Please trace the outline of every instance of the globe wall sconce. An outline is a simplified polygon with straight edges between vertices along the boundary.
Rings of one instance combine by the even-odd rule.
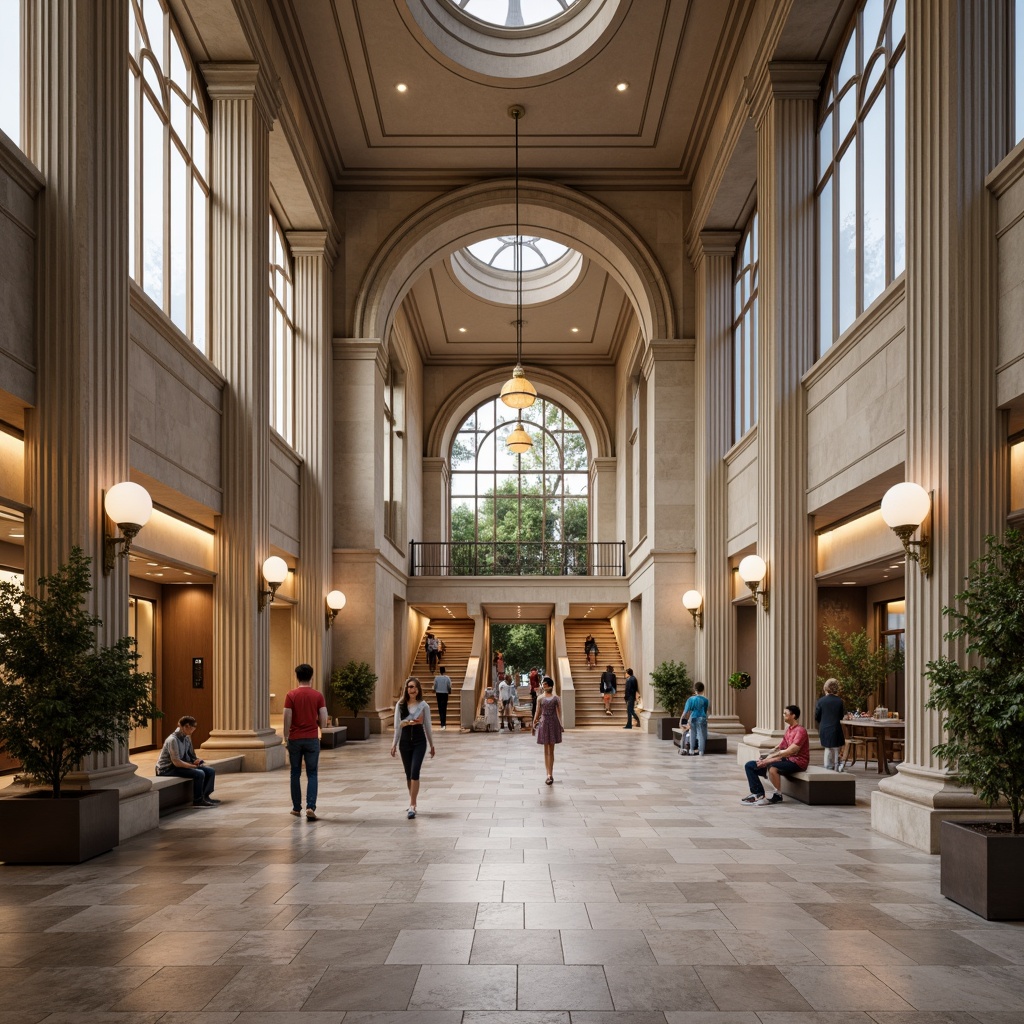
[[[767,573],[767,566],[763,559],[756,555],[748,555],[741,560],[738,567],[739,576],[750,590],[756,604],[759,600],[765,612],[769,611],[769,595],[767,586],[759,588]]]
[[[327,629],[331,628],[340,610],[343,609],[346,603],[346,596],[339,590],[333,590],[327,594],[325,599],[326,607],[325,620]]]
[[[276,593],[288,575],[288,567],[286,562],[278,556],[269,556],[262,565],[262,575],[268,589],[259,589],[258,608],[261,613],[268,603],[272,603]]]
[[[104,536],[104,575],[110,575],[113,571],[117,556],[127,557],[133,540],[152,515],[153,507],[152,500],[145,488],[135,482],[125,481],[116,484],[104,493],[104,509],[107,517],[122,534],[117,536],[106,530]]]
[[[911,482],[904,482],[892,486],[883,497],[881,505],[881,514],[886,523],[900,539],[907,558],[917,562],[925,576],[930,575],[932,567],[930,539],[923,530],[920,540],[911,540],[912,535],[922,526],[929,514],[931,506],[931,495],[918,484]]]
[[[693,619],[694,628],[703,628],[703,613],[702,609],[703,599],[699,591],[690,589],[682,597],[682,604],[691,615]]]

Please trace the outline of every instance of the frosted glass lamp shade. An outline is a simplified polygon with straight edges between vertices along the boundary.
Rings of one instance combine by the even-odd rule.
[[[911,482],[903,482],[890,487],[882,499],[881,512],[884,520],[891,529],[907,526],[918,528],[927,516],[931,503],[929,494],[918,484]]]
[[[687,610],[692,612],[698,610],[701,606],[703,601],[702,596],[699,591],[693,590],[688,590],[682,597],[682,603]]]
[[[328,608],[336,613],[345,607],[346,601],[346,596],[340,590],[333,590],[326,595],[326,603]]]
[[[147,523],[152,514],[153,508],[152,500],[145,488],[133,482],[127,481],[116,484],[107,491],[104,498],[104,508],[109,518],[119,526],[130,525],[140,528]]]
[[[531,437],[525,430],[520,422],[512,432],[506,438],[506,447],[512,452],[516,454],[521,454],[531,449],[533,445]]]
[[[537,399],[537,390],[526,377],[522,366],[518,363],[513,371],[513,376],[503,386],[500,393],[500,398],[504,404],[512,408],[520,409],[532,406]]]
[[[288,570],[287,564],[283,559],[278,556],[270,556],[263,563],[262,570],[264,579],[268,585],[276,587],[281,585],[287,576]]]
[[[756,555],[748,555],[741,560],[738,567],[738,571],[741,578],[747,584],[758,584],[765,578],[767,567],[763,559]]]

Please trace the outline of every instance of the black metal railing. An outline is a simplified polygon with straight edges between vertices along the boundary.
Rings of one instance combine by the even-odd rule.
[[[626,572],[624,542],[422,542],[410,541],[410,571],[412,576],[624,576]]]

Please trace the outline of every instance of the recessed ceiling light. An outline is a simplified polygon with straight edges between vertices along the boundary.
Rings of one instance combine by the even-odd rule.
[[[617,91],[621,93],[627,91],[628,87],[628,82],[619,82],[615,87]]]
[[[405,93],[409,87],[404,83],[398,83],[396,86],[396,90],[400,93]]]
[[[853,585],[857,585],[857,581],[843,581],[842,585],[846,586]]]
[[[900,568],[902,564],[898,563],[897,564],[893,564],[888,567],[890,568]]]
[[[23,539],[25,534],[21,533],[10,533],[9,536],[15,539]]]
[[[187,576],[191,576],[192,574],[189,572],[185,571],[184,573],[183,571],[183,575]]]
[[[575,327],[574,327],[570,329],[572,333],[579,333],[579,328]]]
[[[147,562],[147,566],[153,567],[157,567],[160,563],[152,562]]]
[[[460,333],[466,333],[467,329],[465,327],[461,327],[458,329]]]

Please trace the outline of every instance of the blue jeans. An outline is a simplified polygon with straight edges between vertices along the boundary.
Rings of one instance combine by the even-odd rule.
[[[690,741],[691,751],[697,751],[701,755],[705,754],[706,750],[708,725],[706,717],[690,719]]]
[[[626,710],[627,720],[625,728],[630,729],[632,728],[632,722],[635,718],[637,725],[641,725],[641,721],[635,712],[635,697],[634,699],[626,700]]]
[[[315,811],[318,792],[318,763],[320,748],[319,738],[303,738],[288,741],[288,750],[291,773],[290,778],[291,797],[294,810],[301,810],[302,798],[300,777],[302,764],[305,763],[307,782],[306,807]]]
[[[161,773],[162,776],[172,776],[192,779],[194,788],[193,797],[193,802],[198,803],[209,798],[214,789],[215,781],[215,771],[212,767],[204,766],[192,768],[181,768],[173,765]]]
[[[761,779],[767,776],[769,769],[768,765],[761,768],[756,768],[757,760],[747,761],[744,767],[746,774],[750,791],[754,795],[763,797],[765,793]],[[802,771],[801,767],[791,760],[783,759],[771,765],[782,775],[787,775]]]

